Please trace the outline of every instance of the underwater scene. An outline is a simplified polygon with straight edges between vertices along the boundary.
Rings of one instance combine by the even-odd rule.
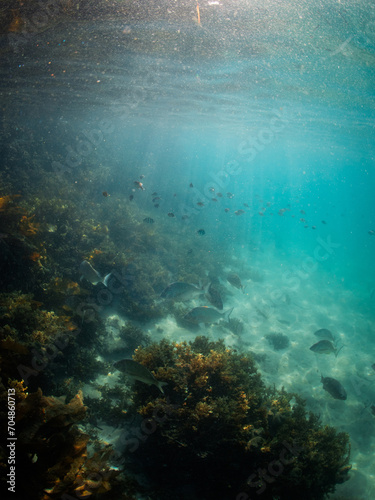
[[[1,167],[0,174],[0,381],[2,437],[0,459],[3,498],[54,499],[181,500],[366,500],[375,498],[375,4],[366,0],[284,0],[65,0],[27,1],[3,0],[0,10]]]

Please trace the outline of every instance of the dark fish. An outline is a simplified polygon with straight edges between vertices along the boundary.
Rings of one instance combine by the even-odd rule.
[[[323,389],[327,391],[334,399],[345,400],[347,399],[347,394],[344,388],[341,383],[337,380],[333,378],[329,377],[325,377],[321,376],[321,381],[323,385]]]
[[[323,224],[327,224],[326,221],[322,220],[321,223]]]
[[[161,198],[159,197],[154,197],[152,200],[153,204],[154,203],[161,200]]]
[[[212,198],[212,201],[217,202],[218,200],[216,198]]]
[[[324,339],[330,340],[333,342],[334,342],[334,338],[332,333],[330,330],[323,328],[314,332],[314,335],[319,338]]]
[[[150,224],[153,224],[154,223],[154,219],[150,218],[151,217],[147,217],[143,219],[143,222]]]
[[[141,174],[140,177],[140,179],[142,179],[146,176],[142,174]]]
[[[185,220],[189,218],[189,215],[186,214],[181,217],[183,221],[184,220]]]
[[[310,226],[306,225],[305,224],[304,228],[308,228]]]
[[[192,183],[190,183],[189,186],[191,188],[193,188],[194,187]]]
[[[236,215],[241,215],[245,213],[245,211],[241,209],[238,210],[233,213]]]
[[[195,324],[214,323],[218,322],[220,319],[225,319],[225,321],[229,321],[229,317],[233,309],[233,307],[225,312],[221,313],[215,309],[205,306],[201,306],[193,309],[187,313],[184,317],[184,319],[190,322]]]
[[[197,234],[201,235],[201,236],[205,235],[205,230],[203,229],[199,229],[198,231],[197,229]]]
[[[168,384],[167,382],[163,382],[156,379],[154,375],[145,367],[141,364],[131,359],[124,359],[117,362],[113,365],[116,369],[126,374],[130,377],[134,379],[142,382],[149,385],[155,385],[164,395],[163,386]]]
[[[216,196],[221,198],[222,197],[223,197],[222,193],[218,192],[220,193],[216,193]]]
[[[229,208],[225,208],[224,210],[227,214],[230,210]]]
[[[334,346],[331,341],[327,340],[320,340],[320,341],[316,343],[310,347],[310,350],[318,354],[327,354],[334,353],[337,358],[338,351]]]
[[[316,226],[311,226],[311,227],[314,231],[316,228]]]
[[[371,365],[371,367],[374,371],[375,370],[375,363]]]
[[[370,230],[369,229],[368,234],[373,235],[375,235],[375,230]]]
[[[171,299],[178,300],[176,299],[184,300],[188,300],[196,297],[204,293],[206,293],[209,287],[209,283],[206,287],[196,286],[195,285],[183,282],[175,282],[170,284],[165,288],[161,294],[161,298]]]
[[[169,218],[170,216],[171,218],[175,217],[174,213],[170,212],[167,214]]]
[[[158,193],[156,192],[154,192],[150,195],[154,197],[157,196]]]
[[[197,205],[201,207],[205,206],[204,205],[204,203],[202,202],[197,202]]]
[[[233,194],[229,192],[228,191],[227,196],[230,200],[231,199],[234,197],[234,194]]]
[[[303,210],[300,210],[300,213],[304,215],[307,213]]]
[[[160,205],[158,204],[154,204],[154,205],[155,208],[159,208]]]
[[[243,291],[245,287],[243,286],[239,277],[236,273],[231,273],[229,274],[228,274],[226,279],[230,284]]]
[[[134,199],[134,195],[132,193],[129,197],[129,201],[132,201]]]
[[[213,193],[214,191],[215,193],[215,189],[216,188],[213,187],[209,188],[209,191]]]
[[[248,208],[249,208],[249,205],[246,203],[243,204],[243,205]]]
[[[190,248],[187,252],[187,255],[189,255],[193,254],[193,249]]]
[[[106,191],[103,191],[102,194],[104,197],[108,197],[109,195],[110,194]]]
[[[221,310],[223,309],[223,304],[219,291],[211,284],[208,290],[207,297],[212,305],[218,309]]]

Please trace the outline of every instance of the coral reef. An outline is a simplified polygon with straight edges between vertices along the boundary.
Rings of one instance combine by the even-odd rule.
[[[186,483],[198,498],[213,499],[235,498],[237,493],[243,492],[243,498],[248,498],[263,486],[262,499],[296,499],[305,498],[319,500],[335,489],[335,485],[348,479],[349,446],[347,433],[338,433],[332,428],[320,424],[318,416],[306,413],[303,401],[295,395],[265,387],[251,357],[226,348],[223,342],[211,342],[205,337],[198,337],[192,342],[173,343],[163,340],[159,343],[137,349],[133,358],[151,370],[156,378],[169,383],[165,388],[165,397],[161,397],[156,388],[137,382],[135,386],[134,404],[137,411],[146,421],[155,423],[155,433],[136,451],[137,459],[142,460],[148,478],[152,480],[153,498],[164,498],[167,491],[175,491]],[[264,469],[272,474],[268,482],[258,473]],[[280,461],[287,454],[288,460]]]

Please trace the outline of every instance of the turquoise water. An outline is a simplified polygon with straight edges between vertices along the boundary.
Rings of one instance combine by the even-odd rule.
[[[75,200],[74,215],[65,224],[72,225],[75,218],[109,225],[108,239],[115,241],[117,252],[127,252],[117,232],[121,224],[121,202],[138,224],[147,216],[155,220],[152,229],[159,237],[157,246],[142,249],[151,256],[164,254],[173,240],[182,255],[170,254],[170,281],[180,280],[181,261],[213,257],[210,265],[222,282],[228,272],[237,272],[246,284],[246,294],[230,294],[226,306],[250,329],[241,348],[249,342],[256,352],[270,355],[260,369],[267,382],[301,393],[311,409],[321,414],[325,422],[352,434],[353,480],[341,487],[347,498],[371,498],[375,490],[372,471],[375,420],[365,409],[375,400],[373,380],[375,307],[375,210],[374,198],[375,180],[374,84],[375,78],[375,10],[370,2],[319,2],[317,6],[304,2],[242,2],[233,6],[220,1],[201,4],[199,25],[194,6],[178,20],[178,12],[145,21],[120,19],[66,23],[25,36],[14,34],[4,36],[1,82],[4,160],[3,195],[19,192],[25,197],[39,199],[54,194]],[[330,327],[347,346],[336,360],[313,357],[308,348],[314,329]],[[318,371],[336,376],[349,388],[345,414],[338,402],[322,397]],[[287,321],[292,347],[282,359],[269,351],[263,335],[280,327],[279,319]],[[170,338],[189,339],[189,335],[166,317],[145,325],[156,336],[160,324]],[[276,289],[288,294],[292,303],[287,310],[270,297]],[[272,310],[270,322],[260,321],[255,309]],[[77,268],[59,270],[78,282]],[[355,390],[358,376],[364,377],[365,388]],[[260,282],[251,278],[250,268],[263,276]],[[213,338],[220,338],[220,331],[212,327]],[[226,338],[230,345],[238,346],[238,340]],[[137,188],[135,181],[143,183],[144,190]],[[84,258],[87,247],[78,248]],[[273,362],[278,367],[274,373],[270,368]],[[157,208],[152,199],[160,196]],[[69,250],[69,240],[61,243]],[[368,443],[362,438],[366,428]],[[192,256],[184,257],[189,248]]]

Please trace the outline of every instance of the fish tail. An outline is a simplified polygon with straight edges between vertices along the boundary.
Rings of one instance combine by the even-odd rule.
[[[158,381],[158,383],[156,384],[158,388],[162,393],[163,395],[164,393],[163,386],[168,385],[168,382]]]
[[[102,281],[105,286],[108,287],[109,280],[112,274],[112,272],[108,274],[104,277],[103,281]]]
[[[224,314],[224,318],[228,323],[229,321],[229,317],[232,312],[234,308],[233,306],[231,309],[229,309],[222,314]]]

